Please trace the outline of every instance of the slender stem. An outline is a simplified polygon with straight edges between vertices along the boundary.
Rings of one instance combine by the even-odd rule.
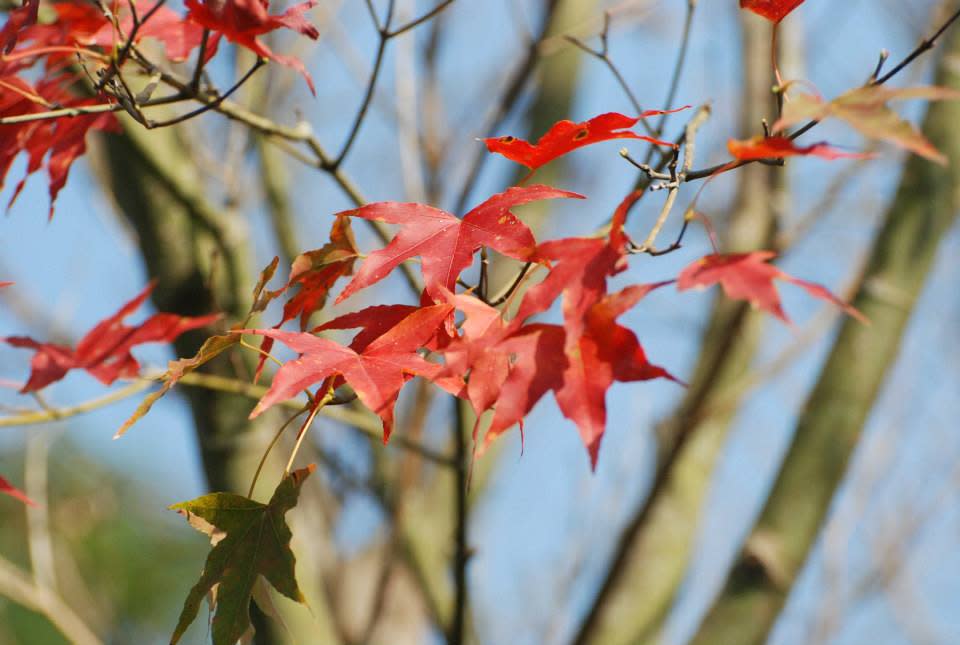
[[[316,416],[319,412],[333,396],[333,390],[329,387],[333,379],[328,378],[321,386],[320,390],[325,392],[322,398],[318,395],[316,398],[317,402],[313,407],[308,417],[300,428],[296,442],[286,465],[284,472],[284,476],[288,476],[304,439]]]
[[[207,50],[208,46],[208,41],[211,33],[209,28],[204,28],[202,35],[196,64],[191,82],[191,86],[194,91],[198,91],[200,87],[200,82],[203,75]]]
[[[507,301],[523,281],[532,265],[532,262],[526,262],[514,279],[503,291],[492,298],[488,304],[491,306],[496,307]]]
[[[278,442],[283,433],[292,422],[310,408],[309,404],[302,407],[285,421],[280,427],[267,447],[262,455],[254,474],[247,494],[247,498],[252,498],[253,493],[260,474],[270,453]]]
[[[266,62],[264,58],[258,58],[248,71],[232,86],[224,93],[205,105],[185,114],[160,122],[152,122],[148,125],[151,128],[168,127],[185,121],[217,108],[222,102],[228,98],[248,81]]]
[[[960,10],[956,10],[935,33],[921,41],[921,43],[892,69],[872,83],[874,85],[881,85],[885,83],[904,69],[920,56],[931,49],[937,41],[952,24],[960,18]]]
[[[4,417],[0,417],[0,427],[17,427],[52,422],[87,413],[133,396],[147,389],[153,384],[153,380],[143,380],[134,382],[111,393],[84,403],[73,406],[61,408],[51,408]]]
[[[468,542],[468,499],[467,482],[468,472],[467,463],[470,458],[467,442],[468,432],[464,417],[465,410],[464,401],[455,397],[452,401],[455,422],[452,427],[457,465],[454,479],[455,511],[455,549],[453,566],[454,570],[454,606],[447,638],[447,645],[463,645],[465,636],[467,605],[467,567],[469,559]]]

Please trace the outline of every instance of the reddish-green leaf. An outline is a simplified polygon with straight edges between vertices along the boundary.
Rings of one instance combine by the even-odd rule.
[[[329,242],[319,249],[308,251],[297,256],[292,264],[287,284],[278,290],[272,291],[257,299],[265,307],[267,303],[295,286],[299,291],[285,303],[281,320],[273,328],[278,328],[298,316],[301,330],[306,329],[311,316],[325,306],[331,289],[339,278],[350,275],[358,254],[349,218],[340,215],[331,227]],[[273,338],[264,337],[261,346],[262,353],[255,373],[255,381],[259,379],[265,366],[266,356],[273,348]]]
[[[215,598],[211,633],[213,645],[234,645],[250,628],[249,607],[257,579],[262,576],[280,593],[297,602],[306,602],[295,578],[295,557],[290,548],[291,532],[285,520],[285,514],[296,506],[302,483],[316,468],[312,465],[293,472],[281,481],[269,502],[265,504],[232,493],[213,493],[169,507],[186,517],[190,524],[210,537],[213,547],[208,556],[199,580],[189,593],[170,642],[175,645],[196,617],[204,598],[211,594]]]
[[[677,278],[677,289],[682,291],[694,288],[704,288],[719,283],[729,298],[748,301],[754,306],[779,318],[785,322],[790,321],[782,308],[781,300],[773,280],[783,280],[799,286],[815,297],[832,303],[862,322],[867,323],[865,317],[856,309],[843,301],[822,286],[790,276],[767,262],[776,255],[769,251],[757,251],[750,253],[741,253],[722,255],[714,254],[703,257],[685,268]]]
[[[137,421],[148,413],[154,404],[176,385],[179,380],[185,375],[192,372],[224,351],[239,343],[239,334],[229,334],[212,336],[206,339],[195,356],[168,362],[167,370],[161,378],[163,385],[159,390],[148,395],[114,435],[115,440],[126,433]]]
[[[638,139],[660,145],[673,146],[674,144],[630,131],[642,119],[651,116],[676,112],[691,107],[686,106],[677,110],[662,111],[658,110],[647,111],[636,117],[630,117],[617,113],[605,113],[580,123],[564,120],[557,122],[534,144],[512,136],[506,136],[483,139],[488,151],[500,154],[513,161],[534,170],[567,153],[588,145],[614,139]]]
[[[791,95],[790,100],[785,103],[782,116],[772,127],[776,133],[792,125],[808,121],[835,118],[845,122],[866,137],[892,143],[938,163],[945,164],[947,159],[917,130],[888,106],[888,102],[897,100],[921,99],[930,101],[960,99],[960,91],[940,87],[892,88],[874,85],[854,89],[830,101],[811,94]]]
[[[801,4],[805,1],[803,0],[740,0],[740,7],[751,11],[765,18],[774,22],[779,22]]]
[[[84,369],[104,384],[109,385],[119,378],[137,376],[140,366],[131,353],[133,346],[151,342],[171,342],[184,332],[206,326],[221,318],[218,314],[199,317],[183,317],[166,313],[155,314],[139,325],[134,327],[123,324],[123,320],[141,306],[155,286],[152,282],[137,296],[126,304],[116,313],[99,323],[80,340],[76,348],[50,343],[41,343],[28,337],[8,337],[2,340],[13,346],[32,349],[36,351],[31,363],[31,376],[21,391],[25,393],[38,390],[63,378],[70,369]]]
[[[814,156],[829,160],[845,158],[868,158],[873,156],[867,153],[852,153],[839,150],[824,142],[817,143],[807,146],[798,146],[789,137],[779,136],[757,137],[743,141],[731,139],[727,143],[728,150],[733,157],[742,161],[783,158],[793,156]]]
[[[374,203],[341,214],[400,225],[400,231],[385,248],[372,252],[362,264],[354,277],[337,299],[338,303],[357,291],[381,280],[403,261],[420,255],[427,294],[436,299],[442,298],[442,289],[453,290],[460,273],[472,263],[474,253],[482,246],[487,246],[509,257],[524,261],[536,260],[534,249],[536,243],[532,233],[509,209],[533,201],[557,198],[584,198],[578,194],[541,185],[511,188],[490,198],[470,211],[461,219],[442,210],[421,204],[388,202]]]

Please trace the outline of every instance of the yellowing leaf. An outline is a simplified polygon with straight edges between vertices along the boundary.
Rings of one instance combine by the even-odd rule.
[[[149,412],[155,402],[164,396],[184,375],[192,372],[239,342],[240,335],[230,334],[212,336],[206,339],[195,356],[168,362],[167,372],[162,376],[163,386],[158,390],[146,396],[139,406],[115,434],[114,439],[119,438],[124,434],[141,418]]]
[[[889,101],[898,100],[920,99],[932,101],[960,99],[960,91],[941,87],[889,88],[877,85],[871,85],[851,90],[830,101],[825,101],[820,97],[810,94],[793,95],[785,104],[782,116],[773,126],[774,132],[779,132],[789,126],[810,120],[822,121],[828,118],[836,118],[842,120],[868,138],[890,142],[938,163],[945,164],[947,159],[917,130],[887,105]]]
[[[303,481],[315,470],[312,466],[295,471],[281,481],[268,504],[263,504],[239,495],[227,493],[213,493],[169,507],[185,516],[190,524],[211,537],[212,546],[199,581],[191,590],[185,602],[177,625],[170,642],[175,645],[196,617],[204,597],[216,588],[212,635],[213,645],[234,645],[250,628],[249,606],[258,577],[263,576],[278,592],[302,604],[304,599],[295,578],[295,558],[289,546],[292,535],[283,516],[296,505]]]

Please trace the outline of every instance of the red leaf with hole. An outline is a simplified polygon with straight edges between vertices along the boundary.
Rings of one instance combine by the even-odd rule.
[[[783,158],[793,156],[814,156],[829,160],[848,158],[862,159],[873,157],[868,153],[852,153],[839,150],[824,142],[817,143],[807,146],[798,146],[789,137],[779,136],[757,137],[743,141],[731,139],[727,143],[728,150],[733,157],[742,161]]]
[[[805,1],[803,0],[740,0],[740,7],[746,9],[774,22],[779,22],[801,4]]]
[[[70,369],[84,369],[105,385],[109,385],[119,378],[131,378],[139,373],[140,365],[130,352],[135,345],[153,342],[171,342],[184,332],[209,325],[220,318],[219,314],[197,317],[183,317],[167,313],[157,313],[136,327],[125,325],[122,321],[141,306],[154,288],[155,283],[151,283],[139,295],[121,307],[119,311],[99,323],[80,340],[76,348],[50,343],[41,343],[28,337],[8,337],[1,339],[13,346],[31,349],[37,351],[31,362],[31,375],[21,391],[25,393],[38,390],[63,378]]]
[[[442,297],[442,289],[453,290],[460,273],[472,263],[474,253],[482,246],[487,246],[509,257],[523,261],[535,261],[535,240],[530,229],[511,212],[511,208],[528,202],[558,198],[584,198],[578,194],[541,185],[512,188],[493,196],[473,209],[461,219],[442,210],[421,204],[388,202],[374,203],[339,214],[401,225],[400,231],[385,248],[370,253],[353,278],[338,298],[338,303],[356,292],[381,280],[403,261],[416,256],[421,256],[426,293],[437,300]]]
[[[677,289],[682,291],[694,288],[705,288],[719,283],[729,298],[748,301],[754,306],[773,315],[786,322],[790,322],[782,307],[780,297],[773,280],[782,280],[799,286],[815,297],[830,302],[861,322],[868,323],[865,317],[856,309],[843,301],[822,286],[790,276],[767,262],[776,255],[770,251],[756,251],[749,253],[739,253],[723,255],[714,254],[703,257],[685,268],[677,278]]]
[[[286,362],[278,371],[269,390],[258,403],[249,417],[254,418],[275,404],[294,397],[314,384],[330,377],[342,377],[355,391],[360,401],[382,419],[385,442],[392,431],[394,408],[398,394],[404,383],[414,374],[432,378],[442,370],[442,366],[426,360],[416,352],[431,340],[453,311],[451,305],[441,304],[418,309],[359,351],[341,345],[333,341],[304,332],[291,332],[272,329],[242,330],[242,333],[257,334],[275,339],[300,354],[299,358]]]
[[[641,119],[653,116],[677,112],[691,107],[687,106],[674,110],[663,111],[655,110],[643,112],[639,117],[631,117],[618,113],[605,113],[580,123],[564,120],[557,122],[534,144],[512,136],[483,139],[488,151],[500,154],[511,160],[534,170],[565,154],[585,146],[614,139],[634,139],[646,141],[659,145],[673,146],[673,143],[638,134],[631,130]]]
[[[12,485],[4,477],[0,476],[0,492],[16,499],[28,505],[35,506],[36,504],[21,491]]]
[[[281,28],[291,29],[314,40],[319,37],[319,31],[304,16],[305,12],[317,4],[317,0],[310,0],[291,7],[281,15],[269,15],[269,0],[185,0],[188,11],[188,18],[197,24],[227,38],[231,42],[249,49],[258,55],[295,69],[304,76],[312,92],[316,94],[313,82],[302,61],[296,58],[276,54],[258,37]]]

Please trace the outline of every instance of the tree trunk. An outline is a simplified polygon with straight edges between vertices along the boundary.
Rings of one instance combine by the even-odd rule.
[[[909,158],[897,193],[874,244],[869,263],[854,303],[873,323],[869,326],[847,319],[803,411],[783,467],[759,519],[732,570],[723,589],[693,641],[695,645],[759,645],[765,641],[812,546],[888,370],[897,358],[902,336],[931,267],[940,242],[956,218],[960,180],[960,102],[945,102],[931,105],[922,127],[925,134],[950,160],[949,166],[941,166],[916,156]],[[953,28],[937,69],[936,84],[960,89],[960,76],[949,62],[960,53],[960,30]]]
[[[721,386],[740,378],[748,371],[760,337],[762,316],[745,304],[718,296],[715,301],[701,344],[702,348],[688,389],[676,412],[658,427],[658,471],[649,497],[640,504],[624,529],[603,583],[578,633],[576,643],[654,643],[687,569],[714,468],[740,400],[729,401]],[[740,169],[738,192],[722,238],[725,251],[748,251],[768,247],[774,237],[776,208],[785,177],[782,169],[757,164]],[[757,133],[762,119],[776,114],[771,88],[769,23],[750,13],[740,11],[745,87],[739,132],[743,138]],[[723,398],[722,409],[715,405]]]

